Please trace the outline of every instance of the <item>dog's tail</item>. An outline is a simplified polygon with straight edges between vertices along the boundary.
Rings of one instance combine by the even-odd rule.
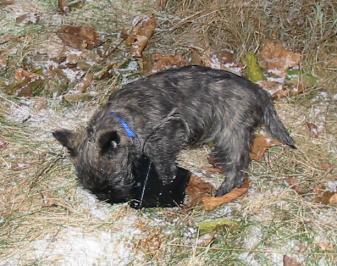
[[[292,148],[296,149],[296,147],[294,141],[283,124],[278,116],[274,107],[272,103],[271,103],[267,105],[264,111],[264,116],[263,118],[266,128],[273,137],[277,139],[282,143],[287,145]]]

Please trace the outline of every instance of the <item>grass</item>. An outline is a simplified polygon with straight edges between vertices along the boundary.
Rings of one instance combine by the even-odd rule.
[[[32,264],[36,265],[70,263],[81,259],[84,254],[98,264],[113,261],[127,264],[126,250],[134,264],[185,265],[273,265],[282,264],[283,256],[287,255],[307,265],[335,265],[337,260],[337,241],[336,206],[323,204],[318,201],[315,189],[336,180],[337,125],[335,100],[337,63],[332,61],[336,54],[336,40],[332,35],[336,30],[336,4],[332,1],[319,2],[307,1],[300,2],[267,0],[240,2],[204,0],[192,1],[167,0],[162,11],[154,10],[150,0],[136,4],[132,1],[90,1],[82,9],[74,10],[64,17],[56,13],[56,1],[33,0],[42,16],[39,24],[27,25],[15,23],[12,11],[3,8],[0,12],[4,18],[0,23],[0,36],[6,33],[21,36],[20,40],[11,40],[0,45],[0,56],[8,54],[5,68],[0,68],[0,87],[12,83],[15,70],[21,66],[31,71],[44,66],[48,58],[37,51],[58,49],[58,39],[53,35],[61,24],[92,24],[103,36],[107,36],[109,45],[113,48],[119,41],[117,33],[123,29],[129,29],[134,15],[154,13],[158,19],[158,28],[145,53],[160,52],[164,54],[179,51],[188,57],[191,45],[205,49],[220,50],[226,48],[234,51],[238,62],[247,51],[258,51],[263,41],[268,38],[282,41],[288,48],[303,54],[302,67],[319,77],[320,83],[303,94],[276,102],[278,112],[296,140],[297,151],[289,150],[283,147],[273,147],[261,162],[252,162],[249,172],[251,186],[247,196],[211,212],[205,212],[200,207],[192,210],[176,209],[153,209],[138,211],[132,210],[125,204],[111,206],[97,201],[78,186],[73,168],[66,154],[51,137],[50,131],[59,126],[73,127],[84,123],[97,106],[105,102],[110,92],[128,80],[139,76],[139,69],[125,70],[130,59],[127,48],[123,43],[110,58],[97,64],[97,69],[115,61],[119,67],[112,78],[104,80],[94,80],[93,90],[97,93],[92,102],[64,103],[58,95],[72,90],[76,83],[72,83],[58,94],[48,92],[41,95],[47,99],[45,110],[37,110],[34,106],[36,98],[27,99],[6,95],[0,91],[0,140],[9,144],[0,150],[0,262],[21,265]],[[198,231],[197,224],[203,219],[225,217],[238,222],[238,226],[225,228],[215,232],[211,244],[199,243],[198,239],[203,237]],[[206,161],[206,149],[184,151],[182,163],[195,172],[201,172]],[[323,127],[317,138],[310,137],[304,122],[312,122]],[[70,241],[80,245],[79,239],[90,239],[83,252],[76,253],[76,245],[67,246]],[[36,244],[50,246],[43,256],[37,256]],[[295,180],[302,192],[298,193],[287,184],[288,177]],[[102,255],[91,254],[90,242]],[[57,253],[61,245],[68,247],[63,254]],[[324,99],[320,91],[326,92],[329,97]],[[16,6],[21,7],[24,2],[16,1]],[[54,37],[52,46],[46,41]],[[25,121],[27,111],[31,116]]]

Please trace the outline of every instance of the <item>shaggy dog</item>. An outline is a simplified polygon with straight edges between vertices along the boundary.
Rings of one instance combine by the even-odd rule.
[[[99,199],[117,202],[140,198],[137,188],[149,185],[145,182],[148,176],[155,177],[158,197],[174,193],[187,180],[186,173],[182,179],[177,171],[176,157],[180,151],[188,146],[213,143],[211,154],[216,162],[216,166],[223,169],[226,177],[216,192],[217,197],[242,184],[244,174],[250,162],[249,151],[253,133],[258,126],[264,125],[271,135],[282,143],[294,148],[294,142],[277,115],[269,94],[257,85],[244,78],[229,72],[198,66],[188,66],[157,73],[130,83],[112,94],[106,104],[95,113],[85,129],[77,132],[64,129],[57,130],[53,134],[60,143],[67,148],[74,164],[80,181],[84,187],[96,194]]]

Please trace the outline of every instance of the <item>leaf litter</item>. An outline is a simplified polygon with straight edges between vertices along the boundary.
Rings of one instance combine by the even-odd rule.
[[[57,49],[47,46],[47,52],[57,54],[52,57],[48,55],[49,62],[44,66],[44,72],[40,75],[44,80],[47,77],[48,86],[53,87],[53,93],[41,98],[36,98],[33,93],[26,94],[31,98],[10,109],[9,120],[16,123],[24,123],[38,132],[37,128],[43,128],[45,132],[39,132],[37,137],[44,136],[44,141],[50,141],[49,131],[53,129],[55,125],[68,124],[69,129],[74,121],[79,122],[83,110],[86,112],[84,120],[90,116],[87,109],[81,109],[86,107],[75,98],[78,96],[70,96],[78,94],[85,98],[87,93],[94,89],[97,84],[96,75],[100,69],[94,68],[97,66],[102,67],[102,62],[98,50],[102,41],[94,26],[92,30],[88,30],[89,33],[80,33],[82,29],[71,30],[63,32],[61,44]],[[153,230],[153,234],[146,236],[140,233],[142,235],[137,241],[137,234],[132,228],[139,228],[137,221],[144,219],[142,230],[149,231],[148,223],[153,219],[145,217],[140,218],[137,214],[136,222],[129,227],[128,223],[123,220],[122,224],[125,223],[125,227],[121,226],[120,231],[123,235],[130,233],[131,237],[124,238],[124,235],[120,239],[121,245],[116,239],[116,232],[111,233],[111,228],[106,228],[102,230],[93,227],[89,231],[84,228],[79,227],[76,221],[71,222],[74,226],[59,230],[59,233],[51,234],[46,233],[37,238],[36,242],[32,241],[33,246],[36,245],[36,251],[32,256],[43,261],[63,261],[66,263],[72,263],[77,259],[88,258],[82,263],[96,263],[99,261],[113,260],[123,264],[138,256],[133,252],[142,247],[137,247],[137,249],[130,248],[129,243],[138,243],[145,248],[140,253],[140,262],[144,262],[143,254],[148,251],[148,255],[158,256],[163,245],[167,239],[161,237],[161,233]],[[306,87],[315,86],[316,82],[312,83],[304,81],[305,86],[300,86],[305,75],[300,69],[295,73],[289,73],[288,69],[295,67],[288,64],[290,60],[292,65],[295,58],[288,55],[289,50],[282,50],[281,47],[274,44],[275,47],[281,51],[275,52],[284,58],[277,63],[278,71],[271,73],[264,73],[266,79],[262,82],[274,82],[275,87],[274,91],[283,91],[273,96],[276,100],[282,97],[289,97],[305,91]],[[216,68],[226,69],[241,75],[245,72],[242,63],[236,59],[234,53],[230,52],[222,56],[220,52],[215,52],[210,49],[201,50],[197,49],[200,58],[195,60],[199,60],[198,64],[207,65]],[[220,217],[215,216],[223,214],[223,210],[228,208],[243,211],[242,215],[254,215],[252,211],[257,205],[259,201],[253,200],[254,196],[259,196],[265,187],[256,189],[257,184],[266,182],[252,176],[251,192],[244,197],[237,201],[229,203],[225,206],[219,207],[208,215],[214,215],[212,220],[215,221]],[[149,41],[153,36],[155,30],[161,22],[157,20],[155,23],[152,22],[144,29],[136,31],[137,26],[142,27],[142,23],[139,24],[135,22],[133,28],[130,33],[130,36],[134,35],[133,42],[129,41],[131,48],[130,54],[124,53],[123,55],[139,57],[143,57],[143,53],[152,56],[153,52],[145,48],[149,45]],[[86,210],[88,217],[107,222],[109,220],[111,213],[115,213],[116,209],[111,210],[108,206],[102,206],[96,201],[85,196],[81,202],[87,204],[81,205],[80,209],[74,212],[83,212],[82,208]],[[178,66],[189,62],[194,57],[187,53],[192,49],[188,49],[181,57],[186,61],[180,60],[179,53],[158,52],[157,58],[155,57],[157,64],[153,68],[153,72],[173,66]],[[52,188],[48,188],[47,192],[43,192],[43,196],[39,195],[39,200],[45,209],[50,209],[49,214],[55,215],[55,211],[64,211],[69,215],[68,211],[72,210],[72,206],[67,205],[68,200],[59,201],[60,197],[56,197],[48,192]],[[32,79],[35,74],[36,67],[28,67],[21,65],[6,82],[17,82]],[[265,162],[263,154],[271,147],[267,145],[274,140],[263,140],[261,145],[254,145],[260,147],[256,151],[252,152],[257,160],[253,167],[255,168],[257,164],[263,165]],[[105,59],[102,70],[108,62],[109,69],[105,78],[119,78],[120,64],[112,62],[108,59]],[[194,194],[199,196],[192,200],[200,203],[200,194],[212,195],[213,185],[200,184],[192,189],[199,191]],[[66,98],[72,103],[69,109],[66,109],[63,114],[58,114],[54,109],[56,103],[62,103],[60,95]],[[217,171],[211,172],[211,168],[198,167],[198,171],[203,171],[202,177],[215,176],[219,174],[223,179],[223,174]],[[302,120],[302,127],[306,126],[305,121],[310,121],[320,129],[324,121],[317,121],[318,114],[314,109],[315,119]],[[273,204],[273,197],[275,196],[275,204],[278,202],[285,204],[283,195],[277,198],[276,195],[281,194],[279,190],[270,194],[270,204]],[[300,172],[298,172],[289,185],[294,189],[300,192],[300,184],[297,180]],[[21,167],[20,171],[27,171],[34,167],[34,163],[30,163],[24,164],[20,162],[16,166]],[[196,224],[191,223],[190,219],[182,219],[188,224],[181,229],[185,231],[198,227]],[[207,245],[214,240],[218,242],[218,237],[210,233],[203,245]],[[111,49],[113,56],[118,56],[119,50],[125,49],[122,43],[118,49]],[[331,191],[329,195],[325,201],[331,205],[330,200],[334,202],[334,192]],[[166,223],[167,218],[160,220],[156,226],[163,225],[168,226],[172,222]],[[27,11],[20,12],[20,16],[31,12],[41,12],[34,8]],[[111,257],[111,248],[117,247],[118,255]],[[88,58],[88,51],[99,56],[92,60]],[[270,206],[263,205],[262,213],[268,213]],[[321,130],[316,140],[319,140],[327,134]],[[12,143],[5,145],[4,151],[7,153],[7,149],[12,149]],[[79,243],[80,241],[84,244],[77,247],[73,245],[68,246],[68,243]],[[216,230],[220,234],[224,232],[224,228],[220,226]],[[246,206],[247,201],[252,209],[245,207],[237,209],[239,205]],[[35,102],[41,99],[41,107],[36,107]],[[66,244],[68,250],[66,253],[60,248]],[[46,97],[52,97],[55,102],[51,103]],[[40,20],[35,23],[43,23],[43,15]],[[192,238],[196,236],[195,230],[191,235]],[[7,64],[7,58],[5,58],[2,64]],[[23,27],[29,26],[30,21],[28,24],[23,23]],[[271,83],[263,87],[269,89]],[[111,90],[113,84],[109,83],[109,89]],[[53,81],[58,80],[55,84],[51,84],[51,80]],[[133,71],[139,71],[139,68],[133,68]],[[323,241],[321,246],[330,241]],[[18,261],[20,261],[19,256],[14,256]],[[64,254],[67,254],[68,260],[64,258]],[[67,6],[64,5],[64,9],[68,12]],[[89,229],[91,225],[83,223],[87,226]],[[93,247],[97,252],[91,252]],[[59,89],[62,84],[64,86],[60,91]],[[53,143],[49,148],[54,149]],[[45,249],[39,247],[49,246]],[[67,216],[70,221],[72,216]],[[170,214],[166,211],[165,216]],[[128,64],[128,67],[122,69],[130,69]],[[272,166],[274,171],[278,170]],[[330,248],[331,244],[325,246]],[[269,59],[268,64],[272,65]],[[264,65],[260,60],[259,64]],[[18,94],[19,89],[14,93]],[[71,39],[76,39],[72,43]],[[52,103],[53,108],[49,108]],[[273,158],[276,163],[277,158]],[[12,167],[16,168],[15,163]],[[91,5],[89,1],[86,4]],[[15,41],[12,38],[10,42]],[[194,211],[199,210],[196,207]],[[128,213],[125,219],[128,219]],[[148,16],[144,18],[152,18]],[[74,97],[74,101],[70,98]],[[323,209],[321,213],[325,213]],[[63,220],[61,224],[65,224]],[[153,241],[153,245],[149,244]],[[46,257],[47,254],[51,255]]]

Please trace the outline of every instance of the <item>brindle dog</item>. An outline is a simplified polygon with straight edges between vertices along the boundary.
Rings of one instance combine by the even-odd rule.
[[[141,163],[141,158],[146,157],[155,174],[160,181],[161,193],[170,193],[176,189],[175,178],[177,174],[176,158],[179,152],[187,146],[213,143],[211,154],[216,161],[216,165],[224,170],[226,178],[217,190],[215,195],[219,196],[242,184],[244,174],[250,162],[249,151],[253,133],[258,126],[264,125],[271,135],[282,143],[294,148],[294,142],[277,115],[270,95],[257,85],[244,78],[229,72],[198,66],[188,66],[157,73],[130,83],[112,94],[106,104],[95,113],[84,130],[77,132],[64,129],[55,131],[53,135],[69,151],[81,183],[101,199],[113,202],[127,201],[133,198],[135,186],[144,184],[136,181],[135,170]]]

